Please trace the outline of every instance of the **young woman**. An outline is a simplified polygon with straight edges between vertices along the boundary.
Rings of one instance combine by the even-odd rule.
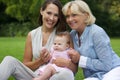
[[[43,52],[41,51],[42,47],[46,47],[49,51],[51,47],[53,43],[53,42],[56,32],[63,31],[67,30],[66,29],[64,18],[61,10],[62,8],[62,6],[59,0],[45,0],[45,1],[42,6],[40,10],[40,15],[39,20],[40,26],[37,28],[29,32],[26,41],[24,55],[23,59],[23,63],[13,57],[9,56],[5,57],[1,63],[0,66],[0,79],[3,80],[7,80],[11,75],[14,76],[15,79],[20,80],[32,80],[32,78],[39,76],[35,73],[38,71],[38,68],[47,64],[50,58],[50,56],[49,52]],[[74,76],[72,72],[70,73],[69,71],[65,70],[63,71],[59,71],[61,72],[57,73],[50,78],[50,80],[72,80],[71,77],[71,76],[73,77]],[[60,63],[59,64],[58,66],[61,66],[65,64],[67,65],[64,65],[73,71],[75,71],[75,69],[76,65],[70,61],[65,59],[63,59],[59,58],[61,59],[57,59],[53,62],[56,64]]]
[[[108,36],[104,30],[100,27],[98,25],[94,24],[95,22],[95,18],[91,12],[90,8],[89,7],[84,1],[80,0],[77,0],[69,2],[63,7],[63,12],[66,17],[66,20],[68,24],[72,30],[71,32],[71,36],[73,40],[74,48],[75,50],[72,49],[68,52],[71,57],[75,63],[78,63],[79,65],[83,70],[84,75],[85,79],[83,80],[120,80],[120,59],[116,53],[115,53],[111,47],[110,42],[110,40]]]

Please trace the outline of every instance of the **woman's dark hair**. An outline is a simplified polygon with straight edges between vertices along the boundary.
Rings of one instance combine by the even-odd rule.
[[[47,7],[47,5],[52,3],[53,4],[54,4],[58,7],[59,11],[59,18],[57,24],[55,25],[57,32],[66,31],[67,24],[66,23],[65,18],[62,12],[62,5],[60,1],[61,0],[45,0],[45,1],[42,6],[41,9],[42,7],[42,11],[44,11]],[[41,25],[43,24],[42,18],[42,15],[40,13],[39,15],[39,20],[38,18],[39,23],[38,21],[39,25]]]

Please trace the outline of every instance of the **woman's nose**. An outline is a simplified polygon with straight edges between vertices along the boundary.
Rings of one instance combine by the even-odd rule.
[[[51,14],[50,19],[53,20],[54,18],[53,14],[52,16]]]
[[[72,16],[69,16],[70,17],[66,20],[71,21],[72,21]]]

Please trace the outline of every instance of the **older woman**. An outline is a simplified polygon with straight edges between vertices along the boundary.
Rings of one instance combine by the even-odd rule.
[[[96,20],[91,11],[89,7],[84,1],[80,0],[76,0],[74,1],[68,2],[68,3],[64,5],[63,9],[62,9],[65,16],[66,16],[66,20],[71,29],[72,29],[71,34],[72,40],[73,38],[74,48],[75,50],[72,49],[68,52],[74,62],[79,64],[79,68],[80,66],[83,70],[84,75],[85,79],[83,80],[120,80],[120,59],[116,53],[115,53],[111,47],[110,42],[110,40],[108,36],[104,30],[99,26],[95,24],[95,20]]]

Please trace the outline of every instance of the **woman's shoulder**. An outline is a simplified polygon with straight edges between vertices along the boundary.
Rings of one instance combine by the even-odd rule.
[[[108,38],[108,36],[105,30],[101,27],[95,24],[92,24],[94,25],[90,25],[92,26],[90,30],[91,35],[97,38],[97,39],[101,37]]]
[[[96,34],[106,33],[105,30],[101,27],[95,24],[90,25],[91,29],[90,30],[91,33],[95,34],[98,33]],[[89,27],[89,26],[88,25],[88,27]]]
[[[41,26],[38,27],[30,31],[31,34],[33,34],[41,30]]]
[[[41,26],[38,27],[34,29],[29,32],[33,38],[37,33],[38,35],[41,31]]]
[[[41,29],[41,26],[38,27],[30,31],[31,32],[35,32]]]
[[[105,30],[101,27],[95,24],[91,24],[93,25],[89,25],[91,26],[91,30],[96,32],[100,31],[104,31]]]

